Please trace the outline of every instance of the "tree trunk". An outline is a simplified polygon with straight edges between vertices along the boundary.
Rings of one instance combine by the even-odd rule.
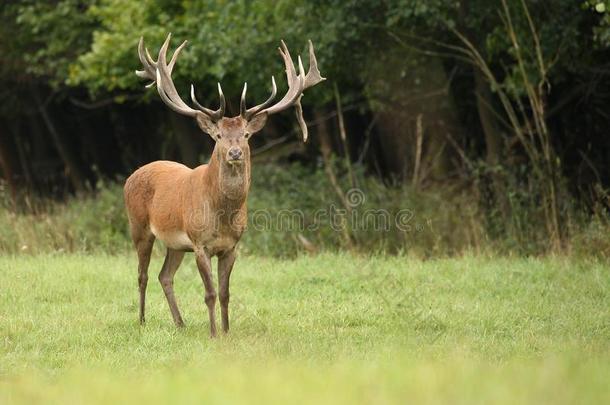
[[[481,71],[475,67],[474,69],[475,89],[479,119],[483,130],[486,147],[486,163],[491,167],[495,166],[500,163],[500,159],[502,144],[501,136],[496,124],[496,120],[491,109],[493,108],[492,94],[488,84],[485,80]]]
[[[3,122],[0,126],[0,167],[9,189],[13,206],[16,206],[17,192],[17,188],[15,182],[14,173],[15,164],[14,157],[16,154],[6,132],[6,127]]]
[[[437,57],[422,57],[411,50],[395,46],[378,50],[379,56],[372,56],[367,69],[367,92],[375,102],[370,105],[379,118],[376,123],[382,161],[386,173],[403,180],[413,180],[413,172],[418,159],[418,183],[445,181],[451,176],[456,168],[453,162],[457,152],[448,146],[448,134],[458,141],[462,139],[465,131],[458,117],[455,104],[450,94],[450,84],[453,77],[446,71],[441,59]],[[408,75],[403,75],[405,60],[417,58],[417,63],[410,67]],[[418,136],[422,144],[418,152],[417,148]],[[416,118],[422,116],[419,126]],[[384,109],[378,106],[385,105]]]
[[[475,87],[478,115],[484,135],[486,150],[486,160],[487,168],[490,172],[494,198],[503,217],[505,224],[510,214],[510,205],[507,199],[506,185],[504,179],[500,170],[504,153],[503,148],[503,141],[501,133],[498,127],[496,118],[493,113],[493,98],[491,90],[481,71],[475,67],[474,69]]]
[[[13,133],[17,152],[17,156],[19,161],[19,165],[24,178],[27,185],[31,190],[36,190],[38,185],[37,180],[33,172],[31,164],[33,159],[31,156],[30,158],[26,157],[26,152],[24,148],[20,122],[18,122],[13,125]],[[30,125],[37,122],[36,120],[27,120]]]
[[[64,136],[61,132],[57,130],[56,126],[48,111],[47,107],[43,102],[37,89],[33,86],[32,93],[35,101],[38,107],[40,113],[53,141],[53,143],[64,164],[68,176],[75,191],[78,193],[85,190],[85,178],[78,164],[75,156]]]
[[[170,122],[173,134],[179,151],[181,162],[182,163],[192,168],[199,165],[199,158],[198,149],[190,125],[186,119],[171,111],[170,114]],[[207,135],[201,132],[201,136],[207,136]]]

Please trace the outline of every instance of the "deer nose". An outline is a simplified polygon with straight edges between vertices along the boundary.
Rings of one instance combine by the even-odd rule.
[[[241,149],[236,147],[233,147],[229,149],[228,153],[230,160],[240,160],[242,157],[242,151]]]

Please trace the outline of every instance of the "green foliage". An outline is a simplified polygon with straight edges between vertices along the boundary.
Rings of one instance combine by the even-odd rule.
[[[2,15],[6,27],[4,51],[9,51],[11,59],[20,60],[28,73],[43,78],[56,86],[84,86],[94,93],[141,89],[142,84],[132,72],[139,67],[136,49],[138,40],[142,35],[154,55],[168,32],[174,33],[174,48],[187,37],[190,42],[176,68],[175,77],[181,91],[194,81],[199,90],[213,99],[216,81],[222,81],[230,92],[237,93],[245,79],[251,83],[251,96],[260,98],[266,95],[270,75],[283,76],[281,63],[275,51],[280,37],[287,41],[294,53],[303,53],[306,39],[312,39],[316,45],[324,74],[350,89],[348,97],[354,95],[362,85],[360,72],[370,53],[392,41],[386,31],[419,33],[427,40],[456,43],[449,30],[454,28],[466,32],[485,46],[490,60],[501,62],[505,54],[513,51],[504,33],[504,22],[499,18],[500,3],[495,14],[488,1],[476,0],[465,5],[452,0],[394,0],[383,2],[356,0],[302,0],[262,1],[190,0],[186,1],[154,0],[127,2],[120,0],[62,0],[50,3],[27,0],[8,4]],[[579,4],[571,0],[555,0],[552,5],[543,2],[529,5],[541,36],[546,59],[556,59],[559,63],[579,64],[578,56],[592,52],[586,45],[589,33],[581,27],[592,23],[596,42],[604,47],[609,43],[609,1],[587,0]],[[521,12],[521,1],[509,2],[518,34],[528,36],[529,28]]]
[[[602,48],[608,48],[610,45],[610,0],[587,0],[582,3],[582,7],[597,15],[597,22],[593,28],[594,35],[597,45]]]
[[[338,179],[349,203],[349,213],[322,170],[298,165],[279,167],[275,165],[255,165],[248,202],[249,216],[248,228],[239,246],[243,253],[279,257],[294,257],[307,250],[328,251],[348,250],[365,253],[377,252],[406,253],[420,257],[436,257],[462,253],[467,251],[532,254],[545,252],[547,242],[541,206],[534,203],[539,198],[533,185],[511,184],[508,198],[513,215],[508,220],[492,209],[480,206],[470,189],[463,192],[416,191],[406,187],[389,186],[372,177],[365,176],[358,165],[355,173],[356,187],[352,188],[346,172],[337,163],[337,170],[343,174]],[[14,213],[9,207],[8,195],[4,203],[6,208],[0,212],[0,227],[6,231],[0,234],[0,252],[38,253],[55,251],[112,253],[132,250],[122,195],[122,185],[115,183],[100,183],[93,195],[73,198],[66,203],[41,200],[30,213]],[[561,199],[565,217],[574,217],[567,232],[571,236],[570,247],[579,256],[610,257],[610,228],[607,211],[593,217],[577,210],[566,195]],[[158,250],[162,252],[162,244],[158,243]]]
[[[391,28],[398,27],[402,25],[407,26],[427,27],[443,31],[450,27],[455,27],[458,22],[456,18],[460,7],[460,3],[453,0],[434,0],[430,1],[412,0],[396,0],[387,2],[388,8],[386,22],[387,26]]]
[[[115,0],[106,0],[90,8],[88,14],[98,22],[99,28],[95,31],[90,50],[81,56],[71,65],[68,83],[75,85],[84,85],[94,92],[142,88],[142,83],[132,72],[140,67],[137,55],[137,42],[142,35],[152,54],[156,56],[158,49],[169,31],[173,33],[173,50],[186,38],[190,41],[175,69],[175,81],[179,90],[187,89],[189,83],[197,83],[197,89],[212,99],[216,93],[215,88],[217,80],[222,82],[226,90],[235,92],[242,87],[244,79],[251,84],[249,94],[253,97],[266,98],[271,74],[283,79],[283,66],[276,50],[281,38],[285,39],[295,54],[305,51],[305,39],[310,38],[315,42],[322,64],[328,53],[324,48],[320,33],[307,26],[308,16],[307,2],[290,2],[262,1],[258,2],[217,0],[211,1],[160,2],[156,1],[126,2]]]
[[[14,31],[6,34],[7,46],[12,52],[9,57],[29,74],[37,78],[41,78],[56,87],[65,85],[69,67],[76,57],[87,50],[91,42],[91,34],[94,28],[94,21],[86,12],[88,6],[96,1],[64,0],[53,2],[43,2],[32,0],[25,0],[8,5],[4,12],[4,18],[8,20],[14,20],[11,26]]]
[[[418,35],[426,48],[434,47],[434,43],[459,44],[451,29],[456,29],[477,40],[475,45],[483,45],[489,63],[506,68],[506,85],[518,93],[523,91],[514,61],[507,62],[506,55],[514,53],[500,17],[501,4],[490,10],[489,1],[478,0],[464,4],[451,0],[394,0],[383,2],[356,0],[281,0],[246,1],[204,0],[175,1],[147,0],[136,2],[117,0],[62,0],[53,4],[28,0],[8,5],[2,17],[9,24],[17,24],[1,36],[14,36],[17,42],[2,45],[29,74],[49,80],[55,87],[68,85],[86,87],[94,97],[102,93],[141,90],[144,85],[133,73],[139,66],[136,49],[138,40],[142,35],[154,56],[168,32],[174,33],[173,50],[184,39],[191,40],[175,69],[175,81],[179,90],[185,94],[193,82],[206,103],[215,103],[215,83],[220,80],[230,96],[236,96],[244,81],[250,82],[250,99],[261,99],[267,96],[270,75],[275,75],[282,89],[285,85],[282,65],[276,51],[279,39],[285,39],[294,53],[305,53],[305,39],[313,39],[324,75],[340,84],[346,101],[359,98],[366,76],[362,74],[368,60],[394,41],[388,33]],[[558,78],[566,68],[575,71],[588,61],[593,48],[591,33],[582,27],[592,23],[596,44],[608,44],[608,1],[588,0],[580,4],[571,0],[555,0],[552,6],[544,2],[529,5],[541,40],[545,60],[552,60]],[[527,44],[533,40],[520,1],[508,1],[520,43]],[[305,102],[320,104],[329,100],[331,85],[306,96]],[[522,47],[521,52],[531,52],[532,47]],[[525,60],[536,61],[526,55]],[[526,67],[534,75],[535,69]]]
[[[253,182],[249,197],[249,227],[240,243],[240,249],[247,253],[284,257],[293,257],[304,249],[301,236],[308,240],[319,250],[336,250],[344,248],[367,252],[384,251],[396,253],[402,251],[424,256],[448,254],[474,248],[481,231],[470,226],[459,226],[464,217],[476,222],[474,206],[465,199],[457,198],[451,201],[436,193],[415,193],[403,188],[386,186],[378,180],[364,176],[360,169],[357,173],[358,187],[350,191],[349,179],[343,175],[341,187],[356,200],[348,214],[345,205],[336,194],[324,171],[296,165],[287,168],[273,165],[262,165],[253,167]],[[13,252],[83,251],[111,253],[131,248],[121,186],[115,183],[100,183],[92,196],[73,198],[66,203],[42,202],[36,214],[16,214],[7,209],[0,217],[0,225],[10,231],[0,235],[0,251]]]
[[[129,239],[121,186],[117,184],[105,185],[101,182],[95,193],[87,197],[72,198],[68,204],[51,201],[43,201],[35,203],[38,207],[30,213],[15,213],[6,207],[0,214],[0,224],[7,231],[0,234],[0,251],[31,253],[49,251],[88,251],[109,252],[124,251],[131,246]],[[10,204],[6,199],[5,207]]]
[[[610,240],[608,237],[610,226],[610,214],[607,210],[603,210],[578,231],[574,235],[571,246],[574,254],[585,257],[594,254],[599,257],[610,258]]]
[[[147,324],[141,327],[137,320],[137,262],[134,254],[126,256],[52,254],[36,256],[0,256],[3,283],[0,298],[0,403],[43,403],[253,403],[306,403],[467,403],[608,403],[610,370],[609,340],[610,270],[608,263],[550,258],[545,259],[464,257],[438,260],[420,260],[407,257],[361,256],[325,254],[288,261],[242,255],[237,261],[231,278],[231,330],[229,335],[210,340],[203,288],[192,254],[187,255],[175,278],[175,290],[187,327],[179,330],[174,326],[160,285],[155,278],[164,258],[153,255],[147,294]]]

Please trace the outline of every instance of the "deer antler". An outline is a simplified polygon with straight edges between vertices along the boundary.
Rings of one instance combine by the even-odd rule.
[[[272,75],[272,91],[270,97],[264,102],[256,106],[246,110],[246,99],[247,83],[244,84],[244,88],[242,94],[240,105],[240,114],[243,118],[247,120],[251,118],[271,103],[275,97],[277,93],[277,88],[275,80]]]
[[[202,106],[196,99],[193,85],[191,85],[191,97],[198,110],[193,109],[186,104],[180,97],[171,78],[171,74],[179,53],[183,49],[187,42],[186,40],[177,48],[168,65],[167,62],[167,52],[171,38],[171,32],[167,37],[160,50],[157,61],[154,61],[145,47],[143,37],[140,38],[138,49],[139,57],[144,69],[136,72],[137,76],[153,81],[146,87],[150,87],[156,84],[160,96],[164,103],[178,113],[192,117],[202,113],[207,115],[215,121],[219,120],[224,116],[225,108],[225,98],[219,82],[218,85],[220,104],[219,109],[214,111]]]
[[[244,84],[240,105],[240,116],[247,121],[260,114],[274,114],[293,106],[295,107],[296,117],[302,132],[303,140],[307,141],[308,131],[304,118],[301,103],[301,98],[305,90],[325,80],[320,74],[312,42],[308,41],[310,67],[305,75],[300,55],[297,59],[298,74],[289,51],[283,39],[278,49],[283,60],[287,77],[288,90],[281,100],[275,104],[270,106],[277,93],[276,81],[272,75],[272,89],[270,97],[264,102],[252,108],[246,108],[247,83]],[[172,109],[178,113],[193,117],[203,113],[216,122],[224,116],[226,104],[225,97],[219,82],[218,86],[220,105],[217,110],[211,110],[201,105],[196,98],[193,84],[190,90],[191,98],[197,110],[190,107],[180,98],[171,77],[178,55],[188,42],[186,40],[177,48],[168,65],[167,60],[167,52],[171,38],[170,32],[160,50],[157,61],[153,60],[145,46],[143,38],[140,38],[138,49],[139,57],[144,69],[136,71],[137,76],[153,81],[147,87],[156,85],[161,99]]]
[[[310,65],[306,76],[304,70],[300,56],[298,56],[298,64],[299,74],[297,75],[295,67],[289,51],[283,39],[281,45],[278,49],[284,62],[289,87],[287,92],[279,102],[267,108],[275,96],[276,92],[276,87],[274,78],[272,76],[272,93],[268,100],[257,106],[246,110],[245,98],[247,89],[247,83],[242,93],[240,108],[241,116],[248,120],[259,114],[274,114],[293,106],[295,107],[297,119],[303,135],[303,140],[307,141],[308,131],[303,116],[302,108],[300,101],[304,91],[305,90],[325,80],[321,75],[317,66],[317,62],[312,42],[308,40],[309,48],[309,55]]]

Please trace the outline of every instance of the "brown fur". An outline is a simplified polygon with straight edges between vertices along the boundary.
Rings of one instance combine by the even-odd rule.
[[[184,256],[184,252],[191,251],[195,253],[198,268],[206,290],[205,301],[209,311],[211,335],[216,335],[215,312],[216,292],[212,282],[210,258],[218,255],[219,293],[223,331],[228,331],[229,278],[235,258],[235,247],[246,227],[247,211],[246,202],[250,184],[250,153],[248,143],[249,136],[264,127],[267,117],[265,113],[248,122],[240,117],[223,118],[216,123],[205,117],[198,119],[199,126],[217,141],[209,163],[191,169],[179,163],[167,161],[152,162],[136,170],[126,181],[124,192],[132,239],[137,250],[139,262],[140,321],[144,322],[145,295],[148,278],[148,267],[155,238],[163,241],[167,248],[167,255],[159,277],[175,322],[179,327],[184,324],[177,306],[173,290],[173,277]],[[232,160],[231,154],[240,151],[242,159]]]

